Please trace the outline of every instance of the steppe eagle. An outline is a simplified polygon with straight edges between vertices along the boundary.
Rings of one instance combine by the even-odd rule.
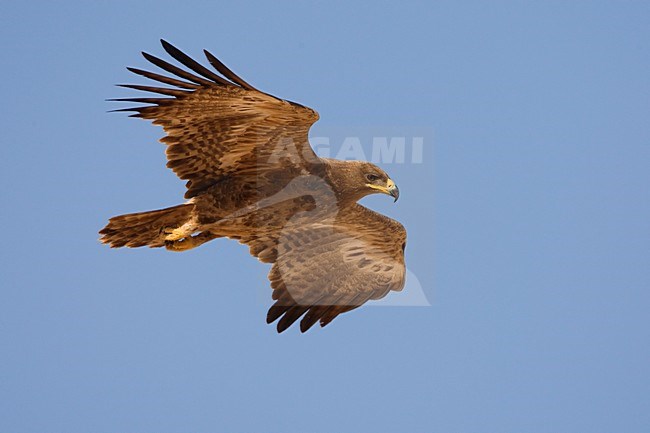
[[[402,224],[356,203],[364,196],[375,193],[387,194],[397,200],[400,190],[384,171],[372,163],[319,158],[309,144],[308,130],[320,116],[312,109],[257,90],[234,73],[207,51],[203,51],[214,71],[200,64],[162,39],[163,50],[190,71],[143,52],[148,61],[175,77],[128,67],[131,72],[168,86],[121,85],[128,88],[148,92],[153,96],[115,99],[145,105],[117,110],[133,112],[131,116],[146,119],[162,127],[167,135],[160,140],[166,145],[167,166],[187,183],[186,203],[164,209],[116,216],[100,232],[102,242],[114,247],[164,247],[172,251],[185,251],[219,237],[235,239],[249,247],[251,254],[263,262],[273,264],[269,274],[274,302],[268,311],[267,323],[278,320],[277,329],[280,333],[302,317],[300,328],[303,333],[317,322],[324,327],[340,314],[404,288],[406,232]]]

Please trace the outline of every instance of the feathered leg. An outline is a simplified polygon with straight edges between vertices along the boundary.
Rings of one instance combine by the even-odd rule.
[[[221,236],[217,235],[207,231],[201,233],[194,236],[188,236],[182,239],[176,240],[166,240],[165,245],[166,249],[172,251],[177,252],[181,252],[189,250],[198,247],[204,243],[219,237]]]

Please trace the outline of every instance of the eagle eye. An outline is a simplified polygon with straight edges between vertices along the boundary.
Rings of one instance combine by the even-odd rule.
[[[379,176],[378,176],[374,174],[366,174],[366,179],[370,182],[374,182],[378,180],[379,180]]]

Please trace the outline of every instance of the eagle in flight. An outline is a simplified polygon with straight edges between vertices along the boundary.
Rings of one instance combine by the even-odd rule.
[[[397,200],[400,190],[383,170],[370,162],[338,160],[318,157],[309,144],[308,133],[310,126],[319,119],[318,113],[307,107],[257,90],[234,73],[208,51],[203,52],[216,71],[210,70],[162,39],[163,49],[188,70],[146,53],[142,53],[148,61],[175,77],[133,68],[128,71],[168,86],[121,85],[153,96],[115,99],[141,105],[116,111],[134,112],[131,116],[150,120],[163,128],[166,134],[160,141],[166,145],[167,166],[187,183],[186,203],[164,209],[116,216],[100,231],[101,241],[113,247],[163,247],[172,251],[186,251],[216,238],[226,237],[247,245],[251,254],[264,263],[273,263],[269,275],[274,303],[267,313],[267,324],[278,320],[277,331],[281,333],[300,318],[300,331],[305,332],[317,322],[324,327],[340,314],[355,309],[368,301],[382,298],[392,291],[402,291],[405,281],[404,252],[407,234],[400,223],[356,203],[363,197],[375,193],[386,194]]]

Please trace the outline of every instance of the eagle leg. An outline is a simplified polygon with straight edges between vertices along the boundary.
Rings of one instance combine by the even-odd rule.
[[[165,241],[165,249],[176,252],[181,252],[189,250],[198,247],[204,243],[216,238],[221,237],[208,231],[204,231],[194,236],[188,236],[182,239],[176,240],[169,240]]]
[[[193,233],[196,228],[196,223],[193,221],[189,221],[179,227],[175,228],[169,227],[165,227],[161,228],[161,233],[166,241],[176,241],[187,237]]]

